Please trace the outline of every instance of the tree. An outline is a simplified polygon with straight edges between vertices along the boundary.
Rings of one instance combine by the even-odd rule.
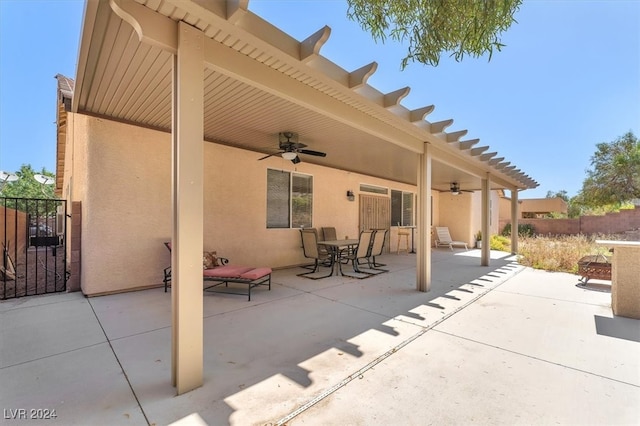
[[[596,145],[597,150],[591,158],[592,169],[587,170],[587,176],[583,183],[582,189],[579,195],[581,202],[587,206],[596,207],[613,204],[619,205],[640,197],[640,140],[630,131],[624,135],[609,143],[604,142]]]
[[[550,213],[550,217],[555,218],[566,218],[564,217],[575,218],[581,216],[583,213],[583,206],[579,202],[578,197],[569,197],[567,190],[561,190],[556,192],[548,191],[545,198],[560,198],[564,200],[567,204],[567,214],[554,213]]]
[[[51,200],[55,199],[54,190],[53,185],[43,185],[36,181],[34,177],[37,172],[28,164],[23,164],[19,171],[15,172],[19,179],[15,181],[6,183],[1,192],[0,196],[5,198],[1,204],[8,207],[27,212],[40,215],[55,212],[57,203],[38,202],[32,201],[27,202],[23,199],[40,199]],[[53,178],[55,175],[47,170],[43,167],[39,173]],[[17,200],[6,200],[13,198]]]
[[[548,191],[546,195],[546,198],[560,198],[567,202],[571,201],[570,200],[568,194],[566,190],[561,190],[554,193],[553,191]]]
[[[514,14],[518,11],[523,0],[348,0],[348,17],[359,22],[365,31],[370,32],[374,39],[383,41],[389,36],[396,41],[409,41],[407,56],[402,61],[402,70],[411,61],[437,66],[442,53],[449,51],[456,61],[461,61],[466,54],[477,58],[488,52],[490,60],[494,50],[500,51],[504,46],[500,41],[500,35],[515,22]]]

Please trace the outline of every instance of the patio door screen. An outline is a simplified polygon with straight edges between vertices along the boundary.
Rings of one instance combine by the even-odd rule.
[[[359,219],[360,227],[360,231],[370,229],[389,229],[391,221],[391,205],[390,198],[386,197],[367,195],[361,194],[359,199],[360,207]],[[384,253],[389,252],[389,233],[387,233],[384,249]]]

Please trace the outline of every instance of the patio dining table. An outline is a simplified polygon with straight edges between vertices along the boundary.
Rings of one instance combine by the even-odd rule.
[[[331,261],[332,275],[338,275],[339,269],[334,268],[340,260],[339,258],[340,248],[352,248],[358,245],[360,239],[343,239],[341,240],[334,240],[318,241],[318,244],[326,246],[331,255]]]

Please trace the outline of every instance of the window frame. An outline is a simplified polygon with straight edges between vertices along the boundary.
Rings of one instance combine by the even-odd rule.
[[[414,192],[392,189],[390,190],[391,212],[391,226],[396,226],[407,227],[415,226],[416,216],[416,195]],[[409,223],[406,223],[406,218],[404,213],[405,209],[405,203],[407,199],[411,200]],[[398,212],[394,212],[394,203],[397,210],[398,195],[400,196],[399,200],[400,204],[399,208],[400,210],[400,222],[397,217]]]
[[[313,183],[314,179],[312,174],[302,173],[278,169],[267,168],[266,189],[266,229],[298,229],[313,226],[314,187]],[[288,216],[286,219],[287,225],[285,226],[277,223],[285,221],[278,217],[275,225],[270,225],[270,172],[287,174],[288,178],[287,181],[288,187],[286,191],[287,212]],[[298,222],[294,217],[295,212],[294,209],[294,177],[303,177],[309,179],[310,185],[310,190],[307,194],[310,198],[309,221],[299,226],[294,227],[294,223]],[[277,214],[278,212],[273,213]]]

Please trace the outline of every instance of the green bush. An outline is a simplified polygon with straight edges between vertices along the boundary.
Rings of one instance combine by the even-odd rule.
[[[535,233],[535,229],[533,225],[529,224],[518,224],[518,236],[522,238],[523,237],[532,237]],[[503,228],[502,235],[506,237],[511,237],[511,223],[509,223]]]
[[[503,251],[507,252],[511,252],[511,240],[505,236],[499,235],[491,235],[490,242],[490,249],[493,250]]]

